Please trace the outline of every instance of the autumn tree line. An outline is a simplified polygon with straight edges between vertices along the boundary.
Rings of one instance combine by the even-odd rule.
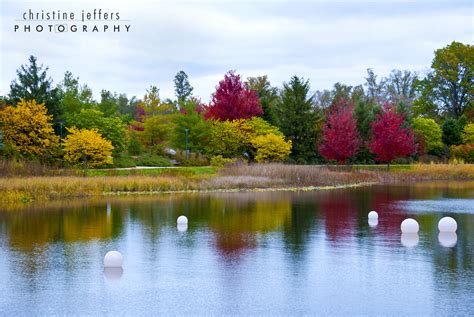
[[[261,162],[278,161],[301,164],[335,163],[344,164],[363,164],[423,161],[447,161],[451,159],[474,163],[474,46],[453,41],[448,45],[435,51],[430,70],[424,77],[412,71],[393,70],[387,78],[380,78],[369,68],[363,84],[354,87],[337,82],[332,89],[312,92],[309,79],[293,76],[280,87],[272,86],[267,76],[243,78],[234,71],[229,71],[217,85],[210,101],[206,103],[193,95],[193,89],[185,72],[179,71],[174,78],[176,99],[161,99],[158,87],[150,85],[142,99],[104,90],[100,94],[100,100],[95,100],[91,89],[71,73],[66,72],[62,81],[56,87],[47,73],[48,69],[31,56],[28,63],[17,70],[17,78],[10,84],[10,92],[0,99],[0,149],[2,157],[37,160],[56,165],[82,165],[86,167],[113,166],[121,167],[138,165],[161,166],[172,165],[172,160],[183,165],[220,165],[237,160]]]

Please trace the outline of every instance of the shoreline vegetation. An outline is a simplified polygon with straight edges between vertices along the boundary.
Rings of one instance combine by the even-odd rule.
[[[7,94],[0,96],[0,204],[79,199],[112,195],[223,191],[308,191],[380,184],[412,184],[429,181],[474,181],[474,166],[465,163],[474,163],[474,119],[473,70],[474,46],[454,41],[446,46],[435,51],[430,70],[423,76],[413,71],[393,69],[386,77],[379,77],[369,67],[364,81],[353,87],[338,81],[331,89],[318,90],[311,87],[310,79],[294,75],[279,85],[273,85],[267,75],[245,78],[234,70],[228,70],[218,83],[209,100],[202,100],[195,94],[187,74],[181,70],[174,76],[175,97],[163,98],[159,86],[151,85],[142,98],[101,89],[100,99],[94,99],[92,89],[69,71],[65,71],[63,81],[55,84],[48,75],[49,68],[33,56],[19,68]],[[137,165],[156,168],[126,169]]]
[[[238,165],[219,168],[213,167],[192,167],[114,170],[90,170],[85,172],[78,170],[50,170],[40,167],[33,170],[27,175],[20,170],[13,174],[2,173],[0,177],[0,205],[5,204],[26,203],[65,199],[98,197],[102,196],[149,195],[165,193],[200,192],[275,191],[302,191],[325,190],[387,184],[391,185],[416,183],[430,181],[474,181],[474,164],[430,164],[392,165],[388,170],[386,166],[378,165],[328,166],[320,165],[253,164],[255,165]]]

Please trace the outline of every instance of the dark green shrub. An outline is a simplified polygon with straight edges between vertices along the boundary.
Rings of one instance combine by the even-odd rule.
[[[172,166],[172,165],[171,161],[167,158],[161,156],[149,154],[145,154],[138,158],[136,162],[137,166],[150,166],[167,167]]]
[[[136,162],[137,161],[128,155],[122,154],[113,158],[113,167],[117,168],[121,168],[134,167],[136,166]]]

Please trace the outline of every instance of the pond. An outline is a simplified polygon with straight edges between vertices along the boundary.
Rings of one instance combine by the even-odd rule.
[[[474,307],[474,183],[433,183],[408,186],[374,186],[349,189],[307,192],[263,192],[180,194],[56,202],[15,208],[7,207],[0,212],[0,315],[157,315],[406,315],[472,315]],[[447,214],[458,221],[457,235],[446,239],[438,234],[437,221]],[[124,256],[124,270],[103,270],[103,257],[109,250],[119,250]],[[400,222],[407,217],[414,217],[420,223],[420,234],[414,239],[401,239]],[[176,220],[179,215],[186,215],[190,221],[186,232],[177,230]],[[371,209],[379,212],[379,224],[368,223],[367,214]]]

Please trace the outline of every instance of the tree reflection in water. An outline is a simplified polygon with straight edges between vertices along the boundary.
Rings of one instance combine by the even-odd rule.
[[[309,248],[314,248],[317,242],[331,249],[354,244],[368,249],[376,243],[397,252],[422,252],[429,255],[434,267],[435,283],[443,283],[440,287],[455,288],[459,285],[464,285],[462,279],[473,272],[474,242],[474,213],[450,214],[442,211],[436,212],[410,211],[397,202],[417,199],[437,199],[445,197],[472,199],[474,185],[464,189],[458,184],[444,185],[428,184],[425,190],[423,186],[377,186],[353,189],[298,193],[291,192],[190,194],[63,202],[44,205],[18,207],[14,210],[0,212],[0,237],[11,266],[18,274],[33,282],[41,272],[61,267],[70,274],[78,274],[78,266],[96,265],[108,248],[118,241],[133,240],[135,244],[130,247],[145,255],[150,263],[160,262],[159,253],[163,243],[174,243],[174,248],[208,248],[224,263],[238,265],[244,260],[256,256],[255,252],[270,245],[280,245],[289,263],[299,272],[307,256]],[[455,216],[459,226],[456,243],[450,247],[442,246],[438,240],[437,222],[444,215]],[[415,217],[420,224],[420,241],[416,247],[408,249],[401,246],[400,223],[409,216]],[[180,214],[189,217],[189,226],[187,232],[178,232],[175,221]],[[380,213],[377,227],[370,228],[366,216],[371,209]],[[112,206],[107,213],[107,202]]]

